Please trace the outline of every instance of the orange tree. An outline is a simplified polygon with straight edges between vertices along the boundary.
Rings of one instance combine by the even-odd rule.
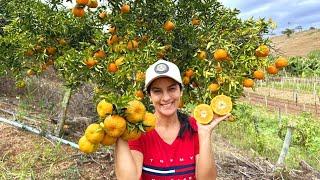
[[[92,21],[87,21],[83,19],[75,19],[68,9],[64,8],[60,2],[57,2],[45,4],[38,1],[9,1],[11,2],[0,1],[2,8],[1,14],[2,18],[9,22],[3,29],[0,39],[1,49],[1,66],[9,72],[7,73],[17,78],[17,87],[25,87],[25,77],[39,75],[50,66],[54,65],[55,70],[59,70],[58,74],[61,78],[67,87],[64,100],[62,104],[64,115],[66,112],[66,108],[68,104],[68,100],[71,94],[71,90],[74,90],[88,79],[86,72],[74,73],[80,70],[78,66],[74,66],[68,62],[64,63],[56,63],[57,58],[74,50],[82,51],[83,47],[92,41],[92,37],[96,30]],[[65,70],[64,65],[70,65]],[[72,68],[73,72],[69,71],[65,71]],[[78,53],[77,58],[82,56]]]
[[[5,2],[3,17],[11,22],[4,28],[3,36],[1,38],[2,47],[3,61],[17,79],[21,79],[24,77],[39,74],[49,66],[54,64],[55,59],[71,48],[76,48],[81,49],[81,42],[91,41],[90,36],[94,33],[89,21],[85,21],[81,22],[81,20],[76,21],[67,9],[61,9],[58,2],[54,4],[45,4],[38,1],[26,1],[22,2],[18,1]],[[84,81],[84,79],[80,79],[76,82],[65,81],[68,86],[76,86],[81,80]]]
[[[67,87],[74,89],[84,83],[95,83],[96,102],[104,99],[114,104],[114,113],[123,113],[128,102],[134,99],[139,99],[150,109],[149,102],[143,93],[144,72],[148,66],[161,58],[174,62],[180,67],[182,73],[184,86],[184,102],[192,104],[209,103],[211,98],[219,94],[230,96],[234,101],[241,96],[245,87],[254,88],[254,79],[264,79],[265,70],[270,69],[267,59],[269,52],[269,40],[263,37],[272,22],[261,19],[256,20],[252,19],[244,20],[236,18],[240,11],[228,9],[215,0],[197,1],[165,1],[161,0],[149,1],[105,1],[96,8],[92,3],[80,2],[71,9],[67,9],[62,5],[62,1],[51,1],[46,4],[36,1],[11,1],[4,6],[7,13],[3,13],[10,22],[6,27],[0,42],[6,45],[1,57],[16,77],[21,77],[39,73],[52,63]],[[273,73],[279,70],[275,67],[271,67]]]
[[[6,58],[14,72],[21,76],[39,73],[54,61],[55,67],[63,78],[67,86],[73,87],[89,80],[97,85],[106,92],[117,95],[129,94],[133,96],[135,92],[143,87],[143,80],[137,80],[136,75],[145,71],[146,67],[161,57],[177,64],[181,69],[185,87],[185,101],[192,103],[207,102],[214,96],[218,94],[224,94],[236,99],[242,95],[244,79],[254,79],[254,71],[259,70],[264,71],[268,64],[265,57],[268,55],[260,45],[269,45],[268,39],[263,39],[263,35],[268,32],[269,23],[263,19],[255,20],[242,20],[236,17],[240,11],[227,9],[215,0],[201,1],[166,1],[158,0],[153,2],[137,1],[108,1],[96,8],[90,8],[86,5],[77,5],[71,10],[61,7],[61,1],[53,1],[47,4],[36,1],[21,2],[17,1],[10,1],[5,7],[9,13],[8,17],[12,22],[6,27],[7,31],[5,38],[12,47],[6,48]],[[257,48],[261,49],[257,54]],[[34,73],[27,71],[31,69]]]
[[[248,79],[255,79],[254,72],[258,70],[263,73],[268,65],[267,57],[269,53],[269,40],[262,37],[267,32],[270,22],[263,19],[256,20],[252,19],[244,20],[237,18],[239,11],[225,8],[218,2],[213,0],[205,1],[167,1],[158,0],[154,1],[109,1],[92,13],[96,16],[104,11],[108,11],[107,17],[100,22],[108,28],[108,33],[102,33],[100,41],[108,44],[101,43],[101,47],[94,46],[96,49],[103,48],[107,53],[107,57],[102,61],[100,60],[96,68],[92,68],[92,79],[99,87],[101,95],[109,97],[111,102],[121,103],[123,99],[133,99],[137,91],[143,89],[143,82],[136,77],[140,72],[144,72],[147,66],[153,63],[161,57],[177,64],[181,68],[185,89],[183,98],[185,102],[196,104],[201,102],[208,103],[212,97],[218,94],[224,94],[229,96],[234,100],[242,95],[244,87],[243,83]],[[107,67],[121,57],[123,65],[117,65],[117,71],[110,71]],[[146,99],[144,104],[149,104]]]

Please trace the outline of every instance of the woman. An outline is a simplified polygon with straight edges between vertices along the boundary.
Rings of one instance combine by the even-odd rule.
[[[216,179],[217,174],[211,144],[211,140],[210,136],[213,129],[217,124],[228,117],[228,115],[214,119],[210,125],[203,125],[196,123],[195,119],[184,114],[178,111],[179,102],[182,95],[182,82],[179,68],[174,64],[168,61],[163,60],[159,60],[147,69],[146,74],[145,87],[154,106],[155,112],[157,119],[155,129],[142,135],[138,140],[127,142],[119,138],[116,144],[116,148],[115,169],[117,178],[121,180],[144,179],[170,179],[199,179],[201,180]]]

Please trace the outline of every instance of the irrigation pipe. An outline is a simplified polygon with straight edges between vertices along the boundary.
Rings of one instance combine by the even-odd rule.
[[[48,133],[46,133],[37,129],[21,123],[15,121],[11,121],[4,118],[0,117],[0,122],[2,122],[10,125],[16,127],[32,132],[38,135],[43,136],[47,138],[64,144],[69,145],[74,148],[79,149],[78,143],[77,145],[76,143],[57,137],[52,135]]]
[[[0,108],[0,112],[1,110],[3,112],[11,115],[14,116],[15,119],[17,115],[15,112],[13,112]],[[39,123],[33,119],[32,119],[28,117],[22,116],[21,118],[25,119],[34,123]],[[1,101],[0,103],[2,103]]]

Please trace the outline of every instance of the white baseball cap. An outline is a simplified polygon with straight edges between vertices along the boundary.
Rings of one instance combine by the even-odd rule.
[[[147,89],[150,84],[156,79],[162,77],[167,77],[171,78],[176,81],[181,85],[181,87],[183,86],[181,76],[180,71],[176,64],[173,63],[162,59],[159,60],[150,66],[149,67],[146,71],[145,85],[145,89]]]

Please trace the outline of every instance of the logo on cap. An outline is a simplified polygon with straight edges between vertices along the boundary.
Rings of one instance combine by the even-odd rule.
[[[169,71],[169,66],[167,64],[163,63],[160,63],[156,65],[154,69],[156,73],[161,74],[163,74]]]

